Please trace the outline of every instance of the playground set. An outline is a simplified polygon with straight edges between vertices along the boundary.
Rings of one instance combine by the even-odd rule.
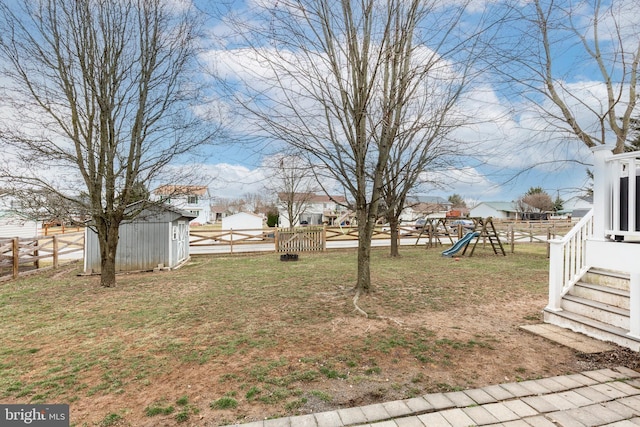
[[[470,244],[475,239],[468,256],[472,256],[479,241],[489,242],[493,250],[494,254],[506,256],[506,253],[495,228],[491,217],[485,218],[475,217],[473,218],[464,218],[472,221],[474,225],[469,227],[458,224],[453,230],[450,224],[454,221],[459,223],[461,218],[437,218],[427,219],[416,242],[423,237],[428,238],[427,248],[443,244],[441,239],[447,238],[452,246],[442,252],[442,256],[451,257],[459,253],[464,257]],[[455,235],[458,239],[455,243],[452,235]]]

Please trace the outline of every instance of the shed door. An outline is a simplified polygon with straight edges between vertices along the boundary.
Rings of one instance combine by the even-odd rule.
[[[188,239],[189,239],[187,223],[184,221],[178,221],[178,230],[177,253],[177,262],[183,261],[187,256],[186,245],[188,245]]]

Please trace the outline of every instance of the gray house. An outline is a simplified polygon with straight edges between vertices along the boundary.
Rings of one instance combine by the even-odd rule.
[[[180,266],[189,259],[189,222],[197,216],[193,213],[182,211],[172,206],[165,204],[147,206],[134,220],[122,222],[119,231],[119,240],[116,258],[116,272],[147,271],[157,268],[174,268]],[[84,273],[101,273],[101,261],[97,234],[89,225],[86,229],[84,256]],[[129,209],[135,209],[139,202],[131,205]]]

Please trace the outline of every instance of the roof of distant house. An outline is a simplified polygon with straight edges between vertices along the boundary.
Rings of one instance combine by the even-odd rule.
[[[156,195],[164,195],[168,196],[175,195],[196,195],[201,196],[206,195],[207,191],[207,186],[185,185],[163,185],[154,190],[153,193]]]
[[[515,202],[489,201],[491,202],[481,202],[472,209],[476,209],[478,206],[485,205],[497,211],[510,212],[519,212],[520,210]],[[532,208],[525,203],[522,203],[523,207]]]
[[[430,204],[449,205],[453,204],[443,197],[437,196],[414,195],[409,197],[408,196],[409,202],[426,203]]]
[[[298,202],[315,203],[323,203],[334,202],[340,204],[346,204],[347,202],[346,197],[339,195],[332,195],[308,193],[294,193],[294,201]],[[278,199],[282,201],[288,199],[289,193],[284,192],[280,192],[278,195]]]

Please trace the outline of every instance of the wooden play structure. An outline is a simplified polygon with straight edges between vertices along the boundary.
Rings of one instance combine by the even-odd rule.
[[[449,254],[448,257],[461,251],[461,255],[465,255],[470,244],[475,239],[468,256],[472,256],[479,241],[482,240],[484,244],[489,243],[496,255],[501,254],[506,257],[506,253],[494,225],[491,217],[485,218],[475,217],[473,218],[434,218],[426,219],[425,224],[416,240],[416,245],[421,238],[427,238],[426,247],[429,248],[439,245],[444,245],[442,239],[448,239],[449,244],[453,246],[444,252]],[[466,219],[473,221],[473,226],[467,233],[463,235],[463,226],[458,226],[455,230],[451,226],[451,221]],[[472,237],[468,233],[473,233]],[[454,241],[455,236],[458,240]]]
[[[474,230],[481,228],[472,247],[469,256],[472,256],[476,246],[481,238],[485,243],[488,240],[492,247],[494,254],[498,255],[501,254],[506,257],[506,253],[493,223],[492,216],[485,219],[479,218],[473,218],[475,226]]]

